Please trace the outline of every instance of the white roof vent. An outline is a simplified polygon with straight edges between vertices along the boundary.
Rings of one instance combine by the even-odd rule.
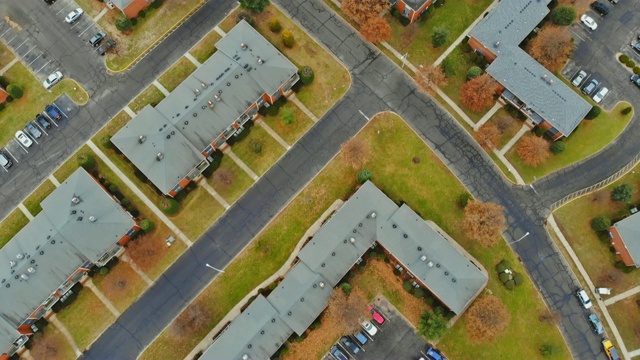
[[[420,258],[421,261],[426,261],[427,258],[426,255],[423,254]]]
[[[16,266],[17,264],[17,262],[13,260],[10,260],[9,263],[10,267],[12,268]]]
[[[207,103],[210,108],[214,108],[214,103],[212,101],[208,101]]]
[[[375,218],[377,214],[374,212],[371,214],[371,218]]]
[[[435,265],[434,264],[432,261],[429,261],[427,264],[428,267],[431,268]]]
[[[219,94],[215,94],[214,97],[216,101],[221,101],[221,96]]]
[[[355,238],[351,237],[350,240],[350,241],[352,244],[355,243],[356,239],[355,241]]]
[[[91,222],[94,222],[98,219],[94,216],[90,216],[89,219]]]
[[[29,267],[27,270],[27,272],[32,274],[36,272],[36,269],[33,267]]]
[[[156,156],[157,161],[161,161],[164,157],[164,154],[161,152],[159,152]]]
[[[498,47],[500,45],[500,41],[496,41],[494,44],[494,47]]]
[[[18,253],[16,256],[17,259],[20,260],[24,258],[24,255],[22,253]]]
[[[73,196],[71,201],[72,201],[73,204],[78,204],[80,201],[79,197],[75,196]]]
[[[257,63],[259,64],[263,64],[264,63],[264,59],[263,61],[258,55],[257,59]]]
[[[248,47],[245,43],[241,43],[240,46],[242,50],[246,50]]]
[[[320,283],[319,281],[319,284],[320,288],[324,288],[325,287],[325,283],[321,281]]]
[[[138,141],[141,144],[145,142],[146,138],[144,135],[140,135]]]
[[[25,281],[29,279],[29,275],[25,274],[21,274],[20,277],[20,279]]]
[[[197,97],[200,93],[200,90],[196,88],[195,90],[194,88],[194,92]]]
[[[201,85],[203,89],[206,89],[208,86],[206,83],[202,82]]]

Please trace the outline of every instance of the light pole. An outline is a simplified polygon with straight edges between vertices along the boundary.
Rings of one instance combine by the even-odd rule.
[[[530,232],[526,232],[522,237],[515,241],[508,243],[509,244],[513,244],[518,242],[522,240],[530,234]]]
[[[406,60],[408,57],[408,52],[406,53],[402,56],[401,57],[402,64],[401,69],[403,69],[405,65],[406,61]]]
[[[529,184],[529,187],[533,190],[535,194],[539,197],[539,194],[533,186],[532,184]]]
[[[225,271],[218,269],[212,266],[208,263],[206,263],[205,266],[214,270],[220,273],[225,273]]]

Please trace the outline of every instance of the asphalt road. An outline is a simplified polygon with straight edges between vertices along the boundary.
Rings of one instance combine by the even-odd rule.
[[[411,125],[478,199],[500,203],[507,211],[509,228],[505,235],[511,241],[529,232],[527,239],[513,245],[549,306],[564,316],[560,326],[575,358],[604,358],[599,341],[587,324],[586,315],[574,295],[576,282],[542,226],[550,204],[565,195],[594,183],[614,173],[640,151],[640,144],[636,140],[640,130],[635,118],[621,137],[602,153],[534,183],[541,197],[536,196],[529,188],[513,186],[505,181],[490,159],[461,126],[427,96],[417,91],[412,81],[394,64],[365,42],[347,25],[318,0],[279,2],[306,30],[323,44],[347,66],[353,77],[351,88],[343,99],[318,123],[187,251],[163,275],[158,281],[103,334],[84,356],[93,359],[134,359],[164,328],[217,274],[203,265],[208,262],[217,267],[225,266],[339,150],[339,145],[367,124],[359,109],[369,116],[384,110],[394,110]],[[76,114],[79,124],[67,132],[64,140],[47,146],[57,149],[61,162],[113,115],[218,22],[235,3],[229,1],[210,1],[139,64],[124,75],[106,76],[103,67],[84,70],[83,55],[60,57],[61,66],[76,75],[76,66],[79,70],[77,78],[92,92],[93,100]],[[53,161],[32,169],[22,166],[13,179],[20,179],[21,186],[16,189],[0,188],[0,200],[5,214],[56,166]],[[18,4],[2,2],[0,11],[21,11],[29,14],[27,20],[42,26],[37,13],[21,10],[41,3]],[[43,44],[48,36],[32,29]],[[58,37],[56,41],[73,42],[72,38]],[[402,151],[397,145],[392,151]]]

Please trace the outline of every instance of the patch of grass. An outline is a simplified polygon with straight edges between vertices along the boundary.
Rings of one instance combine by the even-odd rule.
[[[606,216],[614,222],[630,215],[629,208],[640,205],[640,193],[636,192],[630,204],[613,202],[609,196],[612,188],[623,183],[631,184],[637,188],[640,184],[640,166],[637,166],[617,181],[605,188],[573,200],[555,211],[554,215],[562,232],[585,268],[591,279],[600,286],[611,287],[616,295],[636,286],[640,283],[640,271],[634,270],[627,274],[615,268],[616,256],[610,250],[610,240],[606,234],[597,234],[591,227],[591,219],[600,216]],[[609,278],[615,281],[608,280],[606,284],[601,283]]]
[[[92,280],[95,285],[121,313],[140,296],[147,286],[143,279],[134,271],[130,265],[123,261],[121,261],[111,269],[108,274],[104,275],[96,274]]]
[[[215,221],[225,210],[203,187],[197,187],[180,204],[181,209],[178,215],[170,217],[171,221],[183,231],[190,239],[194,241],[200,237]]]
[[[151,84],[136,97],[129,105],[130,109],[137,114],[147,105],[155,106],[166,97],[164,95],[155,85]]]
[[[632,117],[634,112],[626,115],[621,115],[620,111],[631,104],[624,102],[620,102],[609,112],[603,112],[599,117],[594,120],[583,120],[573,133],[564,141],[566,144],[566,150],[562,153],[557,155],[553,155],[543,163],[536,167],[528,166],[521,161],[517,154],[518,143],[515,144],[512,149],[505,154],[507,158],[513,165],[526,182],[531,182],[535,177],[540,178],[562,168],[586,158],[600,151],[610,143],[625,129]]]
[[[607,308],[617,327],[627,349],[635,349],[640,348],[640,295],[635,295],[621,300],[607,307]]]
[[[0,69],[4,68],[7,65],[12,61],[15,57],[11,51],[3,44],[5,43],[0,43]]]
[[[42,211],[40,204],[44,199],[56,189],[55,185],[49,180],[46,180],[23,201],[24,205],[31,214],[35,216]]]
[[[252,178],[243,170],[228,156],[223,156],[219,168],[215,171],[211,177],[207,179],[207,183],[210,185],[230,204],[234,202],[254,183]],[[230,178],[231,184],[225,183],[224,175]]]
[[[92,139],[92,140],[96,145],[100,146],[100,138],[106,135],[112,136],[116,133],[130,121],[131,117],[125,111],[121,111],[109,121]],[[107,149],[100,148],[104,151]]]
[[[505,164],[491,151],[489,150],[485,150],[494,162],[495,165],[499,168],[503,175],[513,183],[517,183],[517,181],[514,175],[513,174]]]
[[[92,150],[86,145],[84,145],[54,172],[53,175],[58,181],[58,182],[62,183],[70,176],[80,167],[77,160],[77,155],[82,153],[86,153],[88,152],[93,154]],[[98,160],[97,156],[94,156],[95,159]]]
[[[262,14],[252,14],[255,23],[254,27],[281,52],[299,68],[306,65],[314,70],[315,78],[312,84],[303,87],[295,96],[315,115],[319,118],[341,98],[349,88],[351,81],[348,71],[318,44],[284,14],[273,6],[268,6]],[[283,46],[280,34],[276,34],[270,31],[268,23],[271,18],[277,18],[281,24],[283,29],[288,29],[292,32],[295,39],[295,45],[290,49]],[[235,24],[235,17],[241,9],[237,9],[218,25],[227,33]]]
[[[65,93],[78,105],[83,106],[88,102],[89,98],[89,94],[85,91],[83,87],[74,80],[73,79],[65,78],[55,85],[51,90],[54,95],[59,96]]]
[[[252,242],[227,268],[225,274],[216,278],[198,299],[209,306],[212,316],[209,326],[188,339],[175,339],[165,330],[142,355],[141,359],[153,359],[171,354],[171,358],[182,358],[251,290],[282,266],[310,225],[338,198],[346,200],[356,189],[356,169],[349,166],[339,156],[328,164]],[[488,250],[466,237],[461,225],[462,211],[455,201],[465,190],[447,168],[420,138],[397,116],[386,113],[374,118],[359,134],[371,147],[371,157],[364,166],[372,171],[374,183],[397,202],[404,201],[423,217],[434,221],[455,239],[490,271],[498,261],[506,257],[516,264],[513,254],[505,243],[501,243]],[[497,343],[474,345],[472,350],[460,352],[466,339],[461,321],[447,336],[443,345],[462,358],[475,358],[479,355],[485,358],[537,358],[541,339],[550,339],[559,344],[564,343],[556,327],[540,323],[537,318],[544,305],[529,280],[512,292],[508,292],[498,280],[492,278],[488,287],[506,303],[512,315],[512,321],[506,335],[498,339]],[[384,157],[374,156],[375,152],[388,148],[390,143],[398,146],[397,151],[386,152]],[[411,160],[417,156],[422,160],[417,165]],[[495,354],[512,354],[512,357],[502,357]],[[512,339],[516,339],[519,347],[513,347]],[[564,354],[570,354],[565,347]]]
[[[161,76],[158,78],[158,82],[164,86],[169,92],[173,91],[176,87],[186,79],[190,74],[194,72],[197,68],[191,61],[184,57],[181,57],[178,61]]]
[[[154,222],[155,226],[154,231],[128,243],[126,255],[150,278],[154,280],[160,277],[165,270],[187,249],[186,244],[179,240],[169,228],[154,215],[145,217]],[[169,247],[166,244],[166,239],[170,236],[176,237],[176,241]]]
[[[466,81],[466,75],[469,68],[476,65],[469,58],[469,53],[465,53],[462,48],[468,45],[460,44],[446,57],[455,73],[455,75],[447,76],[448,82],[447,86],[443,87],[442,91],[462,109],[469,117],[473,121],[477,123],[487,112],[478,112],[472,111],[462,104],[460,97],[460,91],[461,87]]]
[[[258,175],[264,174],[280,157],[287,150],[270,135],[260,126],[254,125],[250,130],[249,135],[244,139],[233,145],[232,150],[244,163]],[[261,144],[262,148],[261,153],[255,153],[252,149],[252,141]]]
[[[223,37],[214,30],[212,30],[193,47],[188,51],[198,62],[203,63],[213,55],[216,51],[215,44],[218,41]]]
[[[486,122],[496,124],[498,118],[502,118],[509,119],[511,124],[511,128],[504,132],[503,132],[497,147],[498,149],[502,149],[516,134],[523,126],[524,122],[517,119],[508,114],[506,110],[502,107]]]
[[[196,9],[203,0],[165,0],[161,6],[156,10],[151,7],[145,8],[146,16],[143,18],[138,18],[137,23],[129,32],[123,33],[116,29],[114,22],[115,18],[121,13],[117,9],[111,10],[101,19],[97,22],[100,26],[104,30],[118,42],[117,51],[107,55],[106,63],[108,68],[113,71],[122,71],[126,69],[150,47],[187,15]]]
[[[21,209],[15,208],[0,224],[0,249],[13,238],[23,227],[27,225],[29,221],[27,217],[19,210]]]
[[[75,2],[85,11],[85,16],[89,16],[92,18],[96,17],[102,10],[102,9],[106,7],[105,3],[97,0],[79,0]],[[87,36],[93,36],[94,34],[92,33]]]
[[[312,120],[292,102],[288,101],[285,105],[281,107],[280,111],[278,116],[272,116],[268,115],[263,119],[265,123],[283,138],[288,144],[292,145],[314,124]],[[287,121],[292,121],[291,123],[287,123]]]
[[[81,351],[87,348],[115,319],[113,315],[90,289],[86,288],[79,292],[77,299],[69,307],[62,310],[57,314],[58,319],[63,323],[70,333],[75,342]]]
[[[63,360],[75,359],[76,355],[72,347],[59,329],[53,323],[49,323],[43,331],[36,332],[31,338],[33,343],[30,351],[31,355],[34,359]]]

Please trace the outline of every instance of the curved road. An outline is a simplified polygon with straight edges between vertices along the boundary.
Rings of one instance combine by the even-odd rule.
[[[490,159],[465,130],[430,98],[417,90],[410,78],[375,48],[366,43],[346,24],[319,0],[277,1],[299,24],[342,61],[352,74],[352,85],[344,98],[319,122],[188,250],[99,338],[84,355],[91,359],[134,359],[216,275],[203,265],[208,262],[220,267],[228,263],[338,151],[341,144],[364,126],[367,121],[357,110],[370,116],[380,111],[390,110],[399,114],[411,125],[477,198],[498,203],[505,207],[509,228],[505,234],[507,239],[514,240],[529,232],[527,239],[513,245],[540,292],[551,308],[563,315],[560,326],[574,357],[581,359],[604,358],[599,340],[587,324],[586,315],[573,294],[577,283],[542,226],[550,205],[561,197],[594,183],[616,172],[640,151],[640,144],[636,141],[640,128],[635,119],[618,139],[602,153],[543,179],[534,184],[541,196],[537,196],[528,188],[513,186],[504,179]],[[135,94],[214,26],[235,3],[230,0],[209,2],[131,71],[115,78],[105,77],[99,68],[87,81],[89,89],[94,89],[94,100],[78,114],[77,118],[92,124],[71,143],[69,154]],[[39,182],[50,173],[44,168],[35,173]],[[94,115],[95,109],[108,109]],[[98,104],[109,100],[109,106]]]

